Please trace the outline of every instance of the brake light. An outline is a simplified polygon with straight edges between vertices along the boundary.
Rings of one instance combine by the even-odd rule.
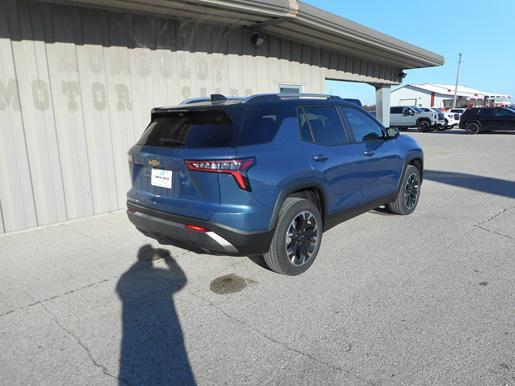
[[[186,224],[185,227],[185,228],[196,231],[201,232],[207,232],[208,230],[208,229],[203,227],[190,224]]]
[[[251,191],[250,184],[247,177],[247,170],[256,163],[254,158],[249,158],[247,159],[212,160],[189,160],[185,161],[187,168],[192,171],[210,172],[219,173],[231,174],[239,187],[244,190]]]

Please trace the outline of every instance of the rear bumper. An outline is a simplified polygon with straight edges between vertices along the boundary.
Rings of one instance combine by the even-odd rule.
[[[156,239],[160,244],[172,245],[199,253],[204,253],[239,256],[259,255],[268,252],[274,231],[273,229],[261,232],[247,232],[208,221],[200,220],[195,218],[176,215],[135,204],[127,201],[127,212],[129,220],[134,224],[139,231],[147,236]],[[186,224],[204,227],[209,231],[198,231],[186,228]]]

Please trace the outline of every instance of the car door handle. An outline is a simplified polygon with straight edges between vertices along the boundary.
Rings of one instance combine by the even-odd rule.
[[[317,154],[319,155],[314,156],[313,159],[315,161],[323,162],[329,159],[328,158],[328,157],[322,154]]]
[[[365,150],[363,154],[363,155],[368,156],[373,156],[375,153],[376,152],[370,151]]]

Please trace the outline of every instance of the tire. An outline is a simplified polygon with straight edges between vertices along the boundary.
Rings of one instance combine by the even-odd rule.
[[[425,119],[422,119],[417,122],[417,128],[419,132],[423,132],[428,131],[431,127],[430,123],[429,121]]]
[[[478,134],[480,131],[480,126],[478,122],[468,122],[465,129],[467,133],[468,134]]]
[[[398,194],[395,201],[389,203],[388,206],[391,212],[401,215],[407,215],[412,213],[417,206],[420,194],[420,187],[421,181],[419,169],[413,165],[408,165],[403,176]]]
[[[293,276],[301,274],[307,270],[313,263],[318,253],[322,240],[323,226],[320,212],[316,205],[310,201],[306,199],[295,197],[288,197],[283,203],[279,214],[278,221],[269,251],[263,256],[265,261],[269,268],[277,273]],[[303,231],[302,220],[307,224]],[[311,241],[307,236],[312,236]]]

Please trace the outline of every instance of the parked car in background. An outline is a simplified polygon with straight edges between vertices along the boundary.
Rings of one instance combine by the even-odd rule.
[[[421,107],[419,108],[425,112],[433,112],[437,114],[438,114],[438,120],[441,122],[443,121],[443,125],[442,123],[437,127],[438,130],[442,130],[451,129],[454,125],[458,125],[459,123],[459,118],[457,115],[451,114],[447,114],[443,111],[437,108],[433,108]]]
[[[465,130],[470,134],[476,134],[487,131],[511,131],[515,130],[515,109],[504,107],[497,107],[493,108],[475,108],[467,109],[461,117],[459,125],[460,128]]]
[[[128,217],[140,232],[161,242],[203,253],[246,256],[263,255],[268,266],[276,272],[289,275],[298,275],[309,268],[317,256],[324,232],[343,221],[384,204],[394,213],[405,215],[412,213],[417,206],[423,174],[423,153],[417,142],[409,136],[400,136],[398,130],[384,127],[370,115],[356,105],[334,96],[287,96],[269,94],[253,96],[239,100],[227,100],[221,95],[213,95],[211,99],[172,107],[152,109],[150,124],[129,152],[129,165],[132,185],[127,195]]]
[[[451,129],[457,127],[458,127],[461,115],[462,114],[455,111],[457,110],[462,110],[464,111],[466,109],[452,109],[448,111],[445,111],[441,109],[437,108],[432,109],[436,111],[443,115],[445,124],[444,125],[443,129]]]
[[[467,109],[465,108],[453,108],[448,111],[450,113],[460,114],[460,117]]]
[[[438,128],[444,126],[445,122],[442,114],[431,111],[427,112],[415,106],[394,106],[390,108],[390,127],[398,127],[400,130],[415,127],[422,132],[429,131],[433,131]]]

